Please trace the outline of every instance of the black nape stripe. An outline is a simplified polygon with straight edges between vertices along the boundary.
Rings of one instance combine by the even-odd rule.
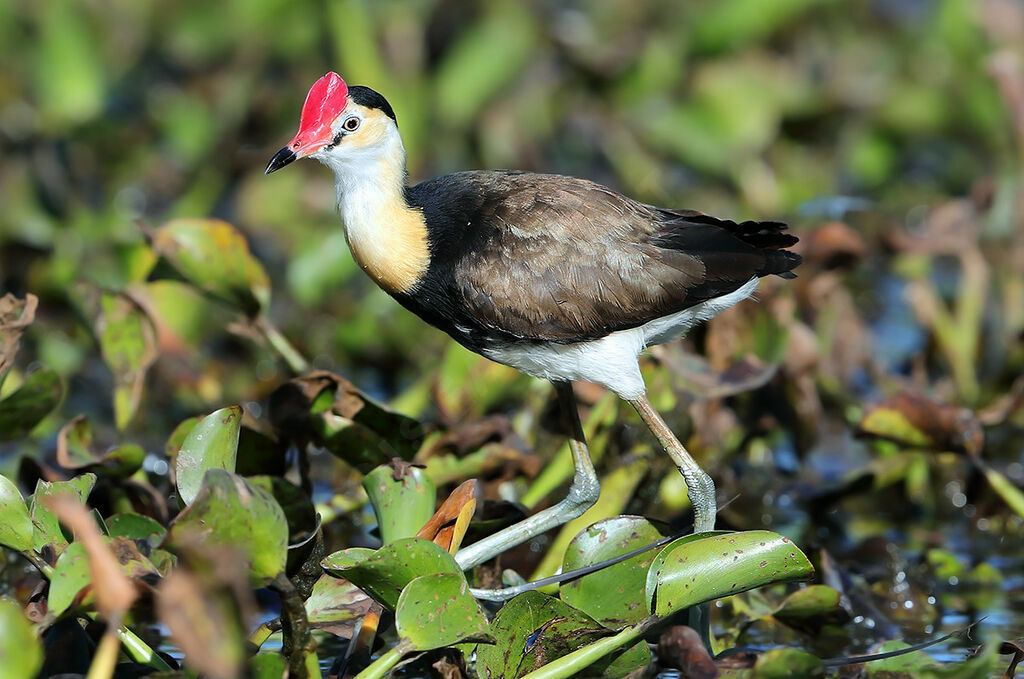
[[[371,88],[359,85],[354,85],[348,87],[348,93],[353,102],[368,108],[380,110],[397,123],[397,118],[391,106],[383,96]]]

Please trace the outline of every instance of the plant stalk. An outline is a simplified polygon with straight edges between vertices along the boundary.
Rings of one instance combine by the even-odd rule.
[[[393,667],[399,663],[406,652],[405,647],[401,642],[381,656],[356,676],[355,679],[381,679],[387,675]]]

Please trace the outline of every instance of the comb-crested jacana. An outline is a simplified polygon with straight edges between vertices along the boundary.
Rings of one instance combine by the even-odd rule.
[[[313,84],[304,103],[297,135],[268,162],[267,174],[303,157],[314,158],[332,169],[347,242],[360,267],[398,302],[472,351],[553,383],[572,426],[571,447],[576,473],[565,500],[458,552],[460,566],[469,568],[539,533],[579,516],[596,501],[600,490],[583,436],[570,382],[583,379],[603,385],[633,405],[684,477],[695,513],[695,532],[713,530],[716,510],[714,486],[648,401],[637,358],[646,347],[668,341],[753,293],[762,275],[791,276],[801,257],[784,249],[797,241],[781,223],[724,221],[694,211],[661,208],[642,204],[596,183],[571,177],[502,170],[452,173],[409,187],[406,182],[406,155],[393,109],[381,95],[365,86],[347,86],[340,76],[330,72]]]

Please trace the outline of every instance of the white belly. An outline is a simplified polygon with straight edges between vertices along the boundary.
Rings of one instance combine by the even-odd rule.
[[[484,350],[484,355],[495,361],[515,368],[529,375],[554,381],[584,380],[601,384],[628,401],[634,399],[646,392],[636,357],[647,347],[675,339],[695,324],[709,319],[723,310],[752,295],[760,279],[753,278],[737,290],[668,316],[656,319],[636,328],[614,332],[600,339],[570,344],[544,343],[520,343]]]

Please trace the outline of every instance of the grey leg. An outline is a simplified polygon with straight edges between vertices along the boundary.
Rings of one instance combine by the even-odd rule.
[[[630,402],[676,465],[686,484],[695,516],[694,533],[713,531],[716,517],[716,494],[714,482],[700,467],[675,436],[661,417],[653,407],[645,395]]]
[[[491,558],[540,534],[580,516],[597,501],[600,493],[600,486],[587,448],[571,383],[555,381],[554,385],[558,395],[561,412],[570,424],[570,446],[575,468],[574,478],[566,498],[559,503],[458,551],[454,558],[462,569],[469,569]]]

